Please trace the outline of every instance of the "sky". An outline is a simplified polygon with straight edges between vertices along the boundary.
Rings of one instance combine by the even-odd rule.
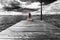
[[[29,1],[29,2],[23,2],[23,1],[18,0],[17,2],[19,2],[21,4],[19,6],[23,8],[29,8],[29,9],[39,9],[37,11],[33,11],[34,12],[29,11],[25,13],[31,12],[32,13],[32,15],[40,15],[41,7],[40,7],[40,3],[39,2],[31,2]],[[48,5],[43,5],[43,10],[42,11],[43,11],[43,14],[56,14],[56,12],[55,11],[59,10],[60,1],[57,1]],[[10,11],[8,12],[8,11],[5,11],[3,9],[4,6],[0,4],[0,9],[1,11],[0,12],[1,15],[22,15],[23,14],[23,12],[15,12],[15,11]],[[9,4],[10,2],[8,2],[7,3],[6,2],[5,3],[3,2],[3,4],[7,4],[8,5],[11,6],[11,5]],[[58,10],[56,6],[58,5]],[[59,14],[58,12],[57,14]],[[10,0],[9,0],[10,1]],[[59,4],[59,5],[58,5]],[[57,9],[57,10],[56,9]],[[2,12],[3,11],[3,12]]]

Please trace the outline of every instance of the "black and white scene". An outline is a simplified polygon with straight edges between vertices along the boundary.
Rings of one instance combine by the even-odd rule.
[[[0,0],[0,40],[60,40],[60,0]]]

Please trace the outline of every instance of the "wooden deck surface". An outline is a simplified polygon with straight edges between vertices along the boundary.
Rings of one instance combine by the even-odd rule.
[[[47,33],[56,34],[60,34],[58,32],[59,30],[60,29],[50,24],[43,21],[37,20],[31,21],[25,20],[21,20],[23,21],[19,22],[12,26],[1,32],[0,33],[0,39],[4,39],[5,40],[5,39],[10,40],[15,39],[13,38],[18,38],[16,39],[20,38],[24,38],[26,37],[21,37],[21,35],[31,35],[35,34],[38,35],[42,35],[40,34],[45,35]],[[7,39],[7,38],[8,38],[9,39]]]

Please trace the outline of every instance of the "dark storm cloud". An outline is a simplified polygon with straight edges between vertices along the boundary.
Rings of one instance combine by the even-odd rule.
[[[36,0],[39,1],[41,4],[41,1],[44,2],[45,5],[50,4],[58,0]]]
[[[50,4],[58,0],[42,0],[42,3],[43,1],[45,5]],[[21,0],[21,1],[25,2],[29,1],[34,2],[40,2],[41,4],[41,0]]]
[[[34,2],[38,0],[19,0],[25,2],[29,1]]]

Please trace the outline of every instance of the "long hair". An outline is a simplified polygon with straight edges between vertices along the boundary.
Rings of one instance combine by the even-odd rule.
[[[29,18],[31,18],[32,17],[30,12],[29,14]]]

